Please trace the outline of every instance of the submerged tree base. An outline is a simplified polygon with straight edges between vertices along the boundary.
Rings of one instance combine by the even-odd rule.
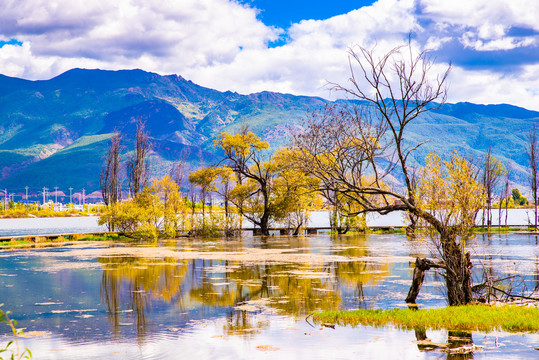
[[[392,325],[404,329],[415,329],[420,328],[436,330],[444,329],[451,330],[487,331],[501,330],[510,332],[527,331],[539,331],[539,309],[534,306],[525,306],[507,305],[499,306],[477,305],[468,305],[464,306],[453,306],[436,309],[415,309],[367,310],[363,309],[351,311],[328,311],[314,314],[313,319],[319,323],[326,323],[357,326],[358,325],[375,326],[375,327]]]

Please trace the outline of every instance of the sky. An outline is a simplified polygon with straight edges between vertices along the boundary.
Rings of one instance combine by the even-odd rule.
[[[32,80],[52,78],[72,68],[131,69],[137,68],[162,74],[177,74],[198,84],[223,91],[230,90],[244,94],[266,90],[301,95],[312,95],[332,99],[342,95],[328,90],[327,82],[347,85],[350,74],[347,50],[360,46],[383,53],[410,40],[414,51],[430,50],[435,63],[432,72],[442,72],[451,62],[452,68],[449,80],[449,102],[508,103],[539,111],[539,0],[360,0],[353,1],[245,0],[3,0],[0,13],[0,73]]]

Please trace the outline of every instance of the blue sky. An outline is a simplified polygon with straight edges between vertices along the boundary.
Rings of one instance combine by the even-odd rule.
[[[411,34],[414,51],[429,49],[436,62],[433,72],[439,72],[452,63],[448,101],[468,101],[478,103],[508,103],[539,111],[539,0],[401,0],[355,1],[241,0],[55,0],[8,0],[0,13],[0,72],[6,75],[32,79],[48,79],[72,68],[132,69],[137,68],[162,74],[178,74],[203,86],[246,93],[268,90],[288,93],[336,98],[339,94],[328,92],[327,81],[346,85],[349,77],[348,50],[359,45],[370,49],[374,47],[381,53],[406,42]]]
[[[311,19],[318,20],[326,19],[337,15],[344,14],[361,7],[370,5],[375,1],[367,0],[348,0],[326,1],[285,0],[241,0],[240,2],[259,9],[259,13],[258,18],[267,25],[272,26],[276,26],[284,29],[289,28],[292,24]]]

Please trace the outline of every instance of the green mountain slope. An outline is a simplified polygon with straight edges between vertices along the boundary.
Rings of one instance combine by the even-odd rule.
[[[140,117],[146,122],[153,146],[151,160],[153,175],[163,176],[186,148],[190,154],[188,160],[193,167],[218,161],[220,155],[212,142],[221,131],[235,132],[245,123],[258,135],[271,143],[274,148],[286,143],[287,127],[300,124],[306,113],[324,105],[328,101],[318,98],[268,92],[246,95],[229,92],[222,92],[202,87],[175,75],[163,76],[138,70],[109,71],[73,69],[52,79],[44,81],[29,81],[0,75],[0,188],[7,188],[9,192],[23,193],[26,185],[36,194],[42,187],[52,188],[56,186],[65,191],[69,186],[79,191],[84,187],[88,193],[99,188],[99,175],[111,133],[118,130],[122,133],[125,152],[131,151],[137,121]],[[492,147],[495,156],[513,166],[513,181],[524,186],[527,181],[527,159],[525,150],[527,134],[534,123],[539,123],[539,113],[508,105],[481,105],[461,103],[447,105],[421,117],[410,127],[407,139],[409,144],[431,140],[417,151],[416,158],[420,164],[428,151],[447,153],[454,150],[478,160],[488,148]]]

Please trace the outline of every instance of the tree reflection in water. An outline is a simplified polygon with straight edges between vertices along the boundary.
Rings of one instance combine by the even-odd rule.
[[[335,274],[335,279],[343,285],[355,288],[355,295],[358,301],[357,308],[368,308],[367,304],[365,303],[363,287],[366,283],[374,285],[379,283],[389,275],[391,262],[383,262],[352,261],[350,262],[340,262],[332,263],[331,271]],[[338,254],[353,258],[369,257],[370,256],[365,235],[353,236],[336,236],[332,237],[333,243],[342,249]]]
[[[150,259],[131,257],[105,257],[97,259],[103,266],[103,272],[101,286],[101,298],[107,304],[108,314],[114,334],[119,337],[121,319],[121,314],[130,314],[125,310],[132,310],[137,326],[137,334],[141,339],[146,332],[146,313],[150,310],[152,298],[161,299],[170,304],[178,304],[183,308],[182,283],[188,267],[188,262],[184,260],[172,259]]]
[[[154,300],[177,306],[183,312],[196,309],[196,313],[187,313],[185,323],[193,316],[205,318],[209,313],[215,314],[215,308],[226,318],[225,335],[252,334],[269,325],[266,318],[258,314],[278,311],[283,314],[305,315],[317,310],[338,310],[343,304],[343,291],[353,288],[359,301],[358,308],[363,302],[363,284],[376,284],[389,274],[390,263],[361,261],[316,263],[253,263],[245,261],[207,260],[150,259],[133,257],[104,257],[99,259],[103,267],[101,297],[107,305],[109,319],[115,334],[119,336],[121,324],[134,317],[138,337],[142,338],[147,331],[147,318]],[[338,254],[349,257],[369,256],[364,237],[337,237],[333,243],[342,248]],[[292,237],[290,245],[291,251],[302,252],[312,252],[305,239]],[[258,245],[264,248],[271,246],[267,240]],[[213,250],[221,251],[226,250],[226,246],[219,245]]]
[[[476,350],[474,346],[471,332],[465,331],[448,331],[447,338],[447,344],[440,344],[432,342],[427,337],[425,328],[414,328],[418,350],[425,352],[440,351],[447,353],[446,360],[466,360],[474,358],[474,351]]]

